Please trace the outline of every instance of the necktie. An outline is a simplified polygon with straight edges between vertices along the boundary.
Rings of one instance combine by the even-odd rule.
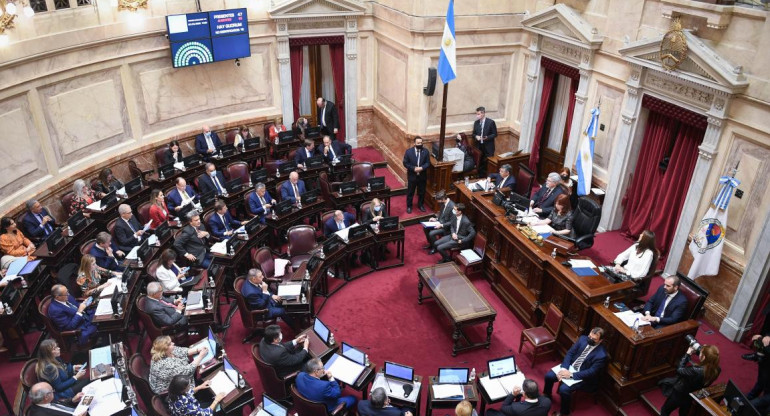
[[[300,198],[298,191],[297,185],[293,183],[292,185],[293,187],[295,200],[299,200]]]
[[[132,232],[136,233],[136,229],[131,225],[130,220],[126,220],[127,225],[129,226],[132,231]]]
[[[160,302],[162,305],[174,308],[177,306],[173,304],[172,304],[161,299]]]
[[[342,230],[344,227],[343,228],[343,224],[342,222],[338,222],[338,230]]]
[[[574,370],[579,371],[582,364],[591,350],[589,345],[587,345],[581,354],[573,364]]]
[[[186,190],[182,190],[180,193],[181,195],[183,200],[185,200],[189,199],[189,197],[187,193],[186,194]]]
[[[480,127],[480,133],[479,135],[483,137],[483,132],[484,128],[485,118],[481,120]]]
[[[324,121],[325,115],[325,110],[326,108],[325,105],[322,111],[320,120],[321,122],[321,126],[323,127],[327,126],[325,124],[325,119]]]
[[[48,235],[51,231],[51,227],[47,222],[43,227],[45,231],[45,235]],[[41,224],[43,223],[43,218],[42,214],[37,214],[38,219]]]
[[[662,303],[660,305],[655,314],[656,317],[662,317],[663,314],[665,310],[666,304],[669,298],[668,294],[664,299]]]
[[[73,309],[77,309],[77,307],[73,304],[68,301],[67,303],[67,307],[68,306]]]
[[[210,134],[208,134],[205,136],[207,143],[208,149],[213,150],[215,150],[215,145],[214,147],[213,141]]]
[[[498,185],[498,187],[499,189],[503,187],[503,183],[505,182],[505,178],[502,178],[502,176]]]
[[[223,215],[220,215],[220,218],[225,227],[226,231],[229,231],[230,229],[228,225],[228,223]]]
[[[219,194],[223,193],[221,185],[216,175],[215,174],[212,178],[215,185],[217,189],[217,193]]]
[[[332,154],[332,157],[335,158],[336,158],[336,155],[333,149],[333,146],[330,145],[329,147]]]
[[[549,188],[543,195],[538,203],[538,205],[541,205],[549,196],[552,190],[552,188]]]
[[[417,165],[421,164],[420,163],[420,150],[417,150],[416,153],[417,161]]]

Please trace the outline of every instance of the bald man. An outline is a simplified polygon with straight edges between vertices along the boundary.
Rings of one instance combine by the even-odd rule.
[[[40,382],[33,385],[30,389],[29,396],[32,403],[26,414],[29,416],[68,416],[73,414],[74,408],[62,405],[57,403],[53,403],[54,397],[54,392],[52,386],[46,382]],[[84,394],[81,392],[74,396],[72,400],[73,404],[80,401]],[[83,416],[88,412],[84,412],[75,416]]]
[[[212,155],[218,151],[222,144],[216,132],[211,131],[208,125],[204,125],[202,128],[202,133],[196,136],[195,144],[196,150],[199,154],[203,156],[204,160],[208,161]]]
[[[300,199],[300,198],[306,191],[304,180],[299,179],[299,174],[295,171],[290,173],[289,177],[289,181],[284,182],[281,186],[280,191],[282,200],[290,200],[294,206]]]
[[[326,221],[324,225],[324,235],[327,237],[338,231],[351,226],[357,221],[354,215],[340,210],[337,210],[332,218]]]

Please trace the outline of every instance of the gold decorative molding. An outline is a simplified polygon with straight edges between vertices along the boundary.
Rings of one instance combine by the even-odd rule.
[[[122,11],[127,10],[132,12],[136,12],[139,8],[147,9],[149,0],[118,0],[118,11]]]
[[[682,29],[681,20],[677,18],[673,20],[670,30],[663,36],[660,46],[660,61],[663,68],[670,71],[677,69],[687,58],[688,47],[687,46],[687,40]]]

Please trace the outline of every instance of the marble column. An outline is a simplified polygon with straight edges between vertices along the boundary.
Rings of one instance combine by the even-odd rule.
[[[356,19],[350,19],[346,20],[345,53],[345,128],[346,135],[345,142],[354,148],[357,148],[357,121],[358,73],[357,50],[358,32]]]
[[[637,125],[636,121],[641,110],[641,103],[639,91],[642,67],[637,65],[632,65],[631,75],[626,83],[627,87],[627,93],[625,103],[621,113],[622,122],[618,134],[617,141],[614,146],[608,173],[608,182],[604,202],[602,208],[602,214],[599,226],[600,230],[613,230],[619,228],[622,222],[622,213],[620,207],[628,176],[626,172],[631,165],[630,160],[633,154],[633,143]]]
[[[532,35],[529,50],[530,57],[527,72],[527,82],[524,95],[523,113],[521,119],[521,132],[519,142],[518,149],[528,153],[531,150],[532,140],[540,99],[540,92],[542,89],[542,78],[539,76],[541,71],[540,65],[541,55],[540,44],[542,37],[539,35]]]
[[[738,342],[753,324],[749,321],[754,317],[758,303],[764,293],[763,289],[770,273],[770,212],[765,219],[757,242],[743,274],[726,317],[720,328],[720,332],[728,338],[734,341]]]
[[[571,169],[576,159],[581,139],[581,126],[585,115],[588,89],[590,84],[591,71],[588,69],[580,68],[579,73],[580,75],[578,89],[575,94],[575,103],[568,137],[568,141],[565,156],[564,165]],[[590,59],[590,51],[582,53]]]
[[[279,74],[281,98],[281,108],[284,125],[290,126],[294,123],[293,100],[291,77],[290,54],[289,39],[286,23],[279,23],[277,26],[278,30],[277,43],[277,57],[279,66],[278,70]]]

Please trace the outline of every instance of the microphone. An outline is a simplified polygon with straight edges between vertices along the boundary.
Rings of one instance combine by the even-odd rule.
[[[387,376],[386,377],[383,373],[383,378],[384,378],[388,387],[390,393],[392,393],[392,389],[389,383]]]

